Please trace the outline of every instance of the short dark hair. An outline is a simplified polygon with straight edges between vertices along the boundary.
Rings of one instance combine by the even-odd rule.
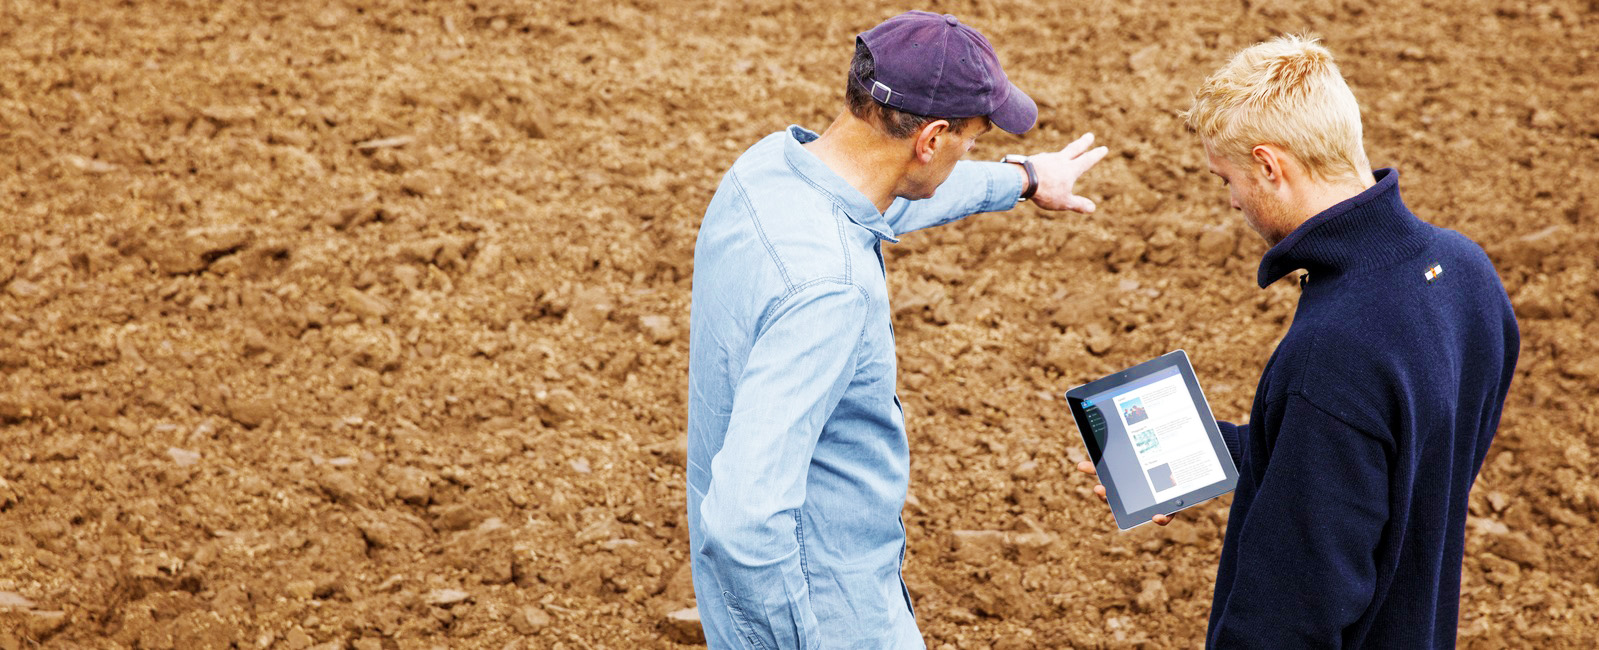
[[[903,139],[911,136],[928,123],[940,119],[949,122],[951,130],[958,132],[965,128],[972,117],[956,118],[925,116],[899,110],[885,105],[875,100],[858,80],[875,78],[875,61],[870,51],[862,41],[857,38],[855,53],[850,66],[849,77],[846,83],[846,100],[849,110],[855,117],[876,124],[892,138]]]

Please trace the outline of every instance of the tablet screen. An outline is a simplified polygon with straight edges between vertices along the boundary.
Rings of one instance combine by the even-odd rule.
[[[1202,487],[1224,480],[1226,476],[1179,369],[1170,367],[1143,378],[1085,398],[1082,407],[1102,453],[1095,463],[1101,473],[1112,473],[1119,477],[1138,476],[1143,480],[1117,483],[1117,495],[1125,512],[1137,512]]]
[[[1065,394],[1119,526],[1124,530],[1145,523],[1155,514],[1169,514],[1233,490],[1238,475],[1185,352],[1178,350],[1070,390]]]

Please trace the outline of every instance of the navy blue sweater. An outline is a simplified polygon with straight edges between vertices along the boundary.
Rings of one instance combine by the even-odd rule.
[[[1518,328],[1503,285],[1481,248],[1458,233],[1429,225],[1412,214],[1400,199],[1397,170],[1383,169],[1373,187],[1309,219],[1264,255],[1257,278],[1262,288],[1298,269],[1308,270],[1294,322],[1268,362],[1258,386],[1248,426],[1221,426],[1240,472],[1218,571],[1206,645],[1221,648],[1445,648],[1455,646],[1468,495],[1495,432],[1518,354]]]

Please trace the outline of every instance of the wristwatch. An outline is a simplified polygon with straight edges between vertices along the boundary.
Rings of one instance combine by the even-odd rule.
[[[1028,156],[1017,154],[1007,154],[999,162],[1018,164],[1024,168],[1027,179],[1027,184],[1020,196],[1018,202],[1026,201],[1032,197],[1038,188],[1039,183],[1035,168]]]

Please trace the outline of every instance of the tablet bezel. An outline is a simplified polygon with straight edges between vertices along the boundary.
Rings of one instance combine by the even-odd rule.
[[[1185,351],[1179,349],[1158,357],[1069,390],[1065,396],[1082,440],[1108,494],[1118,494],[1115,477],[1101,467],[1102,450],[1092,434],[1082,402],[1089,397],[1110,391],[1155,373],[1172,368],[1178,369],[1223,470],[1224,476],[1222,480],[1133,512],[1124,512],[1118,507],[1119,499],[1107,499],[1119,528],[1124,531],[1149,522],[1157,514],[1171,514],[1232,491],[1237,486],[1238,472]]]

